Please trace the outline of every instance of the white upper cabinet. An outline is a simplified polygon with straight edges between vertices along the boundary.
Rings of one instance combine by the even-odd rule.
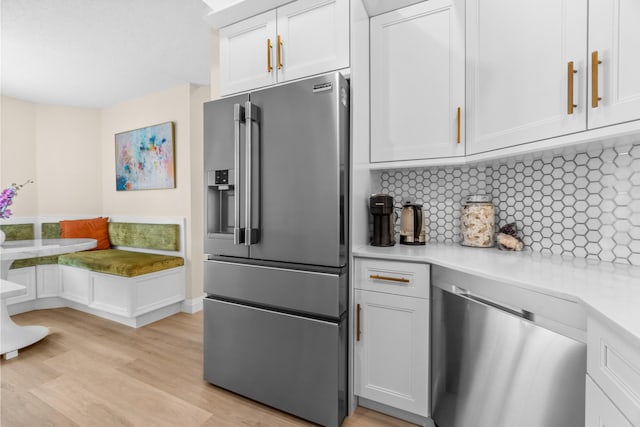
[[[300,0],[281,7],[277,11],[277,28],[280,39],[280,65],[278,69],[278,80],[283,81],[295,79],[326,71],[349,67],[349,2],[342,0]]]
[[[473,154],[585,130],[587,105],[585,87],[587,83],[586,37],[587,33],[587,3],[583,0],[541,0],[533,1],[469,0],[467,4],[467,154]]]
[[[276,31],[276,11],[273,10],[229,26],[222,28],[219,33],[220,53],[220,87],[222,95],[239,92],[275,83],[276,77],[273,46],[277,43],[274,35]]]
[[[590,76],[588,88],[589,109],[588,122],[589,128],[595,128],[632,120],[640,119],[640,3],[636,0],[590,0],[589,5],[589,70]],[[600,63],[594,63],[595,55]]]
[[[636,0],[551,0],[509,2],[497,0],[469,0],[467,8],[467,154],[475,154],[640,119],[640,42],[640,3]],[[549,148],[555,141],[549,140]]]
[[[349,63],[349,0],[300,0],[220,29],[220,94],[225,95],[246,91],[281,82],[348,67]]]
[[[371,136],[371,163],[459,156],[465,155],[464,143],[465,139],[464,70],[465,53],[464,46],[464,0],[431,0],[373,17],[370,22]]]

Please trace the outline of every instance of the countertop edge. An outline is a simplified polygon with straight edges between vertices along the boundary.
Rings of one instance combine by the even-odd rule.
[[[468,248],[452,244],[430,244],[419,247],[391,247],[385,248],[366,246],[355,247],[352,251],[353,257],[410,262],[427,263],[511,285],[554,297],[563,299],[580,304],[585,310],[588,316],[596,318],[627,338],[634,341],[636,347],[640,348],[640,325],[630,321],[621,322],[615,318],[620,312],[611,313],[612,309],[606,310],[599,306],[596,296],[588,296],[589,288],[582,293],[571,292],[565,289],[555,289],[538,284],[534,278],[526,280],[493,270],[489,271],[490,267],[480,268],[465,260],[464,254],[473,251],[484,251],[481,257],[489,259],[504,260],[507,254],[515,254],[509,262],[533,263],[555,268],[572,269],[570,276],[585,274],[580,268],[572,265],[572,260],[555,257],[538,257],[534,259],[531,253],[507,253],[495,251],[489,252],[484,249]],[[625,268],[611,263],[595,263],[590,265],[590,270],[598,271],[599,265],[608,269]],[[629,282],[637,280],[635,273],[627,278]],[[640,295],[640,280],[638,280],[637,291]],[[443,250],[444,255],[437,255],[437,250]],[[640,304],[636,309],[640,314]],[[459,252],[459,256],[451,257]],[[607,270],[600,273],[607,274]],[[617,279],[621,273],[617,272]],[[607,288],[605,283],[602,288]],[[634,273],[640,272],[634,269]]]

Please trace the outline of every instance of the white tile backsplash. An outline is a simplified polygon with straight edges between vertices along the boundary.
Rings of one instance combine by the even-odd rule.
[[[585,152],[568,151],[557,155],[546,153],[542,157],[519,160],[508,159],[503,162],[484,165],[406,170],[387,170],[375,172],[374,180],[379,186],[376,190],[392,195],[398,208],[406,198],[423,203],[428,222],[429,240],[433,242],[460,242],[460,211],[465,198],[470,194],[489,193],[496,208],[496,224],[500,226],[512,222],[516,223],[524,238],[525,247],[534,252],[572,255],[578,257],[636,265],[640,265],[640,141],[607,148],[591,148]]]

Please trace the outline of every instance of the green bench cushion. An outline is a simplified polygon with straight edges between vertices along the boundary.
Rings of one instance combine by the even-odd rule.
[[[10,268],[10,269],[14,269],[30,267],[40,265],[58,264],[58,255],[51,255],[49,256],[37,257],[33,258],[14,260]]]
[[[177,267],[184,265],[184,260],[180,257],[137,252],[114,249],[104,250],[82,252],[60,255],[58,259],[59,264],[90,270],[97,272],[116,275],[126,277],[133,277],[146,274]]]
[[[122,222],[111,222],[108,224],[109,230],[109,237],[111,245],[120,246],[159,250],[176,251],[180,251],[180,226],[176,224],[123,223]],[[43,239],[60,238],[60,228],[59,223],[42,223],[41,227]]]
[[[41,231],[42,239],[55,239],[60,238],[61,231],[60,226],[58,222],[54,223],[41,223]]]
[[[0,229],[4,231],[7,241],[24,240],[30,240],[34,239],[34,224],[30,223],[26,224],[6,224],[0,225]]]
[[[111,222],[109,225],[109,237],[112,245],[149,249],[173,251],[180,251],[180,228],[178,224],[159,224],[137,223],[129,223]]]

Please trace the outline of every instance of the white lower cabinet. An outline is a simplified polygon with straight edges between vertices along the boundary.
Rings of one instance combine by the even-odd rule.
[[[373,274],[361,277],[368,268],[361,268],[367,261],[357,260],[356,288],[360,285],[371,287],[371,280],[369,276],[375,276],[381,291],[356,289],[355,294],[356,301],[355,360],[355,392],[359,397],[424,417],[429,417],[429,299],[388,293],[389,289],[384,276]],[[406,263],[407,277],[421,276],[423,268],[427,273],[425,279],[428,290],[428,265]],[[390,278],[392,284],[402,283],[402,276],[397,274]],[[385,270],[385,261],[376,261],[375,265],[380,269]],[[397,271],[398,263],[391,263],[393,271]]]
[[[422,416],[428,417],[428,300],[387,294],[376,292],[357,290],[356,295],[360,313],[360,336],[356,343],[356,367],[357,375],[356,388],[359,396]]]
[[[587,378],[586,427],[627,427],[640,426],[640,348],[636,343],[610,323],[601,321],[594,317],[589,317],[587,321]]]
[[[586,378],[586,408],[585,427],[634,427],[624,416],[605,394],[598,387],[588,375]]]

